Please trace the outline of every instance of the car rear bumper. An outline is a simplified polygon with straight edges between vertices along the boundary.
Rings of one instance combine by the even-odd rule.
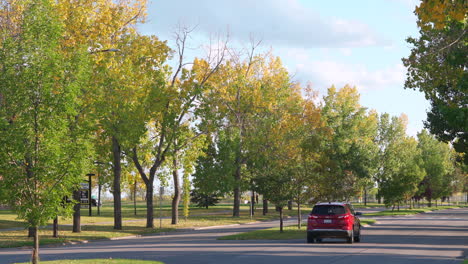
[[[307,231],[309,237],[316,238],[346,238],[351,236],[352,232],[351,230],[331,229],[315,229],[311,230]]]

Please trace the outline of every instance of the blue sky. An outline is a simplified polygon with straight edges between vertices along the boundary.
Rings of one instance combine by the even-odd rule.
[[[361,104],[380,113],[386,112],[398,116],[403,113],[408,116],[408,134],[414,135],[423,128],[423,124],[429,104],[421,92],[403,89],[406,71],[400,60],[409,54],[410,48],[405,39],[409,36],[417,36],[416,18],[413,12],[418,0],[264,0],[152,0],[148,8],[148,21],[139,29],[145,34],[156,34],[160,39],[168,40],[171,46],[173,33],[178,24],[197,26],[190,43],[192,56],[203,56],[203,50],[196,47],[208,43],[209,36],[229,29],[231,45],[248,44],[251,34],[257,39],[262,39],[263,48],[273,50],[274,55],[279,56],[294,78],[304,84],[310,82],[313,88],[323,95],[332,84],[339,87],[349,84],[357,87],[361,95]]]

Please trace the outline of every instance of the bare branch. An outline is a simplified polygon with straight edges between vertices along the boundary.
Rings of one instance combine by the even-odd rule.
[[[176,70],[172,78],[171,85],[171,87],[173,87],[177,78],[177,77],[184,66],[184,58],[186,46],[187,39],[190,33],[194,31],[196,27],[196,26],[189,28],[180,24],[179,23],[178,29],[174,33],[178,58],[178,65]]]

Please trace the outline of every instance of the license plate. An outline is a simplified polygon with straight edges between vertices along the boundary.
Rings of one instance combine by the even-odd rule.
[[[332,222],[332,220],[330,219],[324,219],[324,223],[327,224],[333,223]]]

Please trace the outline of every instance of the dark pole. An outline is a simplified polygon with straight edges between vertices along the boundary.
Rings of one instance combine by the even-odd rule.
[[[89,216],[92,216],[92,210],[91,195],[92,185],[91,187],[92,180],[91,182],[91,177],[95,175],[96,174],[90,173],[88,175],[87,173],[89,185],[88,200],[89,212]]]

